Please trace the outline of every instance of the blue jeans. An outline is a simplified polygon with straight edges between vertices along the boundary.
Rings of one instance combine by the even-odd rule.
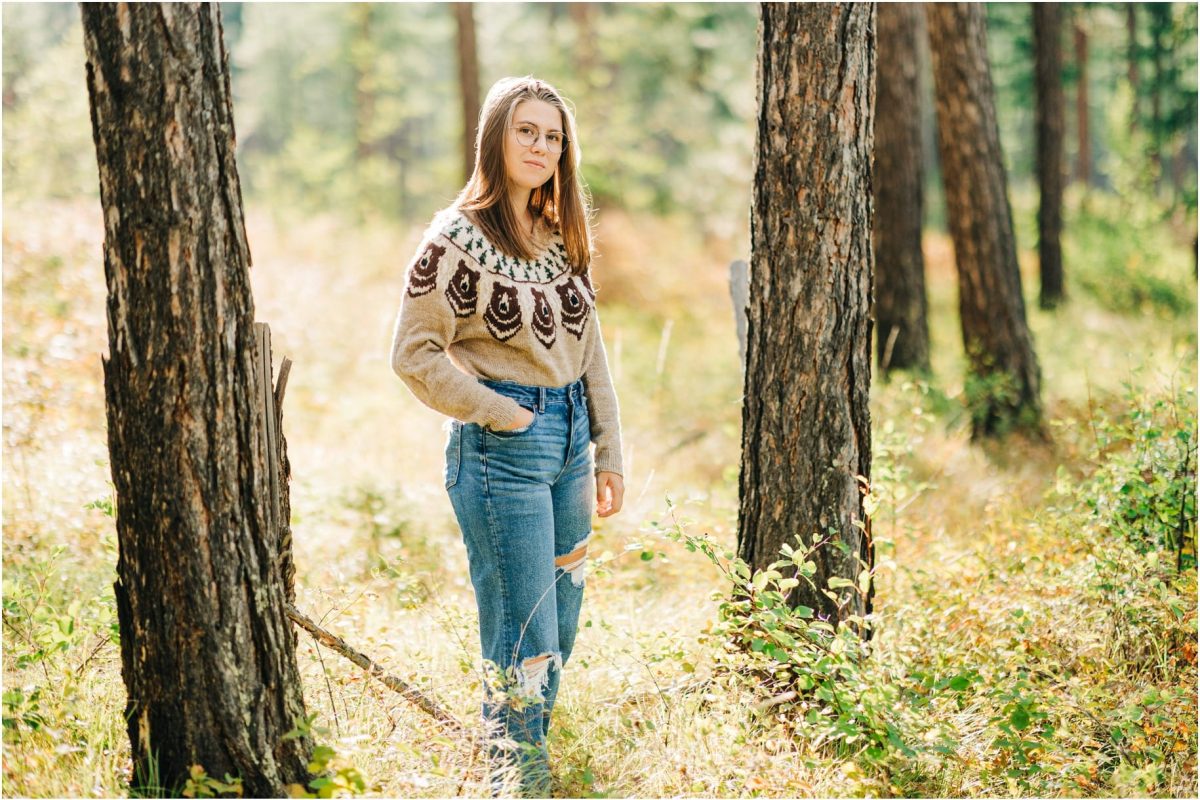
[[[585,561],[595,499],[589,420],[582,378],[564,387],[537,387],[511,381],[479,381],[534,412],[533,422],[522,428],[499,432],[478,424],[451,420],[446,449],[445,483],[466,547],[479,615],[480,642],[487,675],[482,717],[492,725],[495,736],[491,751],[499,763],[520,771],[523,793],[547,796],[550,767],[545,742],[561,674],[574,646],[583,591]]]

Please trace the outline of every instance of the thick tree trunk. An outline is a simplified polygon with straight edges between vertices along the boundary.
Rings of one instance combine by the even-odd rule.
[[[1061,79],[1061,24],[1060,7],[1053,3],[1033,3],[1036,102],[1035,115],[1037,169],[1040,195],[1038,216],[1040,281],[1039,303],[1043,309],[1056,308],[1065,298],[1061,243],[1062,221],[1062,200],[1065,183],[1064,164],[1064,98]]]
[[[1073,26],[1075,56],[1077,68],[1076,108],[1077,148],[1076,179],[1086,187],[1090,186],[1091,174],[1091,157],[1088,101],[1088,39],[1084,21],[1087,5],[1081,4],[1075,8],[1076,17]]]
[[[994,92],[987,60],[983,7],[975,3],[926,4],[935,79],[940,151],[948,220],[954,244],[959,282],[959,304],[964,346],[968,357],[967,401],[971,409],[973,436],[1000,434],[1015,425],[1037,429],[1040,425],[1040,373],[1027,323],[994,101]]]
[[[86,70],[105,230],[104,259],[108,293],[109,356],[103,359],[111,468],[117,501],[118,579],[115,584],[135,788],[177,794],[194,763],[215,776],[240,775],[245,797],[281,796],[287,783],[306,781],[307,740],[282,738],[305,713],[278,556],[278,533],[269,529],[269,477],[256,362],[248,251],[236,165],[231,96],[218,4],[86,4],[81,5],[87,59]]]
[[[476,34],[472,3],[455,3],[455,7],[460,88],[464,129],[462,145],[464,172],[464,181],[469,180],[473,173],[475,160],[475,145],[478,129],[478,120],[481,102],[480,97]]]
[[[751,224],[751,280],[740,483],[739,554],[752,568],[762,568],[779,558],[781,546],[816,547],[816,592],[802,580],[791,600],[831,620],[870,613],[872,595],[849,588],[836,590],[836,602],[823,593],[829,579],[836,576],[855,581],[862,570],[873,565],[873,547],[864,506],[864,482],[870,477],[871,436],[868,400],[871,367],[872,233],[871,163],[874,98],[874,4],[821,5],[766,3],[761,6],[758,76],[758,130]]]
[[[929,371],[929,345],[924,265],[921,241],[924,202],[920,99],[917,70],[918,36],[923,32],[921,5],[884,3],[877,8],[878,61],[874,164],[875,217],[874,221],[876,351],[877,363],[883,372],[899,368]]]

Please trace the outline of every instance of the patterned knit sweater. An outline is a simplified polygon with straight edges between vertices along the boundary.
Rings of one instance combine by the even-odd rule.
[[[520,404],[480,383],[477,378],[514,381],[535,386],[560,387],[584,378],[596,470],[623,474],[618,403],[610,375],[591,281],[587,275],[571,276],[561,232],[542,225],[536,234],[540,252],[534,260],[515,259],[498,250],[466,216],[453,206],[438,214],[426,231],[406,272],[404,293],[396,321],[391,350],[391,367],[424,405],[457,419],[497,428],[510,428],[516,420]]]

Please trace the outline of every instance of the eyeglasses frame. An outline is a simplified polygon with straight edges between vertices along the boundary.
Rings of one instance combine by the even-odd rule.
[[[521,125],[512,125],[508,126],[511,130],[516,131],[521,127],[534,127],[538,134],[530,144],[521,144],[526,147],[536,146],[537,142],[544,139],[546,143],[546,150],[549,152],[555,152],[550,146],[548,136],[552,131],[548,131],[544,132],[535,126],[527,123]],[[570,140],[566,134],[560,132],[562,136],[562,148],[556,153],[560,154],[566,150]],[[520,145],[519,133],[517,141]]]

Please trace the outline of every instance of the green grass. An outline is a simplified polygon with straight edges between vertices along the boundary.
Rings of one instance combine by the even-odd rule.
[[[1083,290],[1053,314],[1026,304],[1040,361],[1051,440],[970,444],[950,247],[944,236],[927,234],[934,377],[927,385],[899,378],[872,385],[877,618],[871,658],[845,663],[865,710],[841,719],[815,694],[780,701],[779,685],[756,678],[764,655],[725,649],[730,584],[723,552],[735,546],[742,382],[725,279],[728,261],[744,255],[745,242],[697,243],[678,220],[631,221],[612,211],[601,217],[601,317],[622,409],[628,471],[625,510],[596,521],[580,641],[566,671],[550,745],[560,796],[1033,796],[1192,795],[1196,787],[1196,595],[1194,558],[1177,574],[1168,501],[1195,491],[1196,349],[1194,309],[1166,314],[1113,305]],[[474,724],[481,687],[475,615],[464,551],[441,483],[442,417],[415,402],[387,367],[386,353],[405,263],[419,232],[374,228],[355,232],[325,218],[280,227],[253,207],[248,213],[257,317],[272,326],[275,355],[294,358],[284,412],[291,461],[298,606]],[[99,219],[93,207],[64,205],[4,209],[4,792],[24,796],[125,795],[130,766],[112,589],[116,559],[99,354],[107,349]],[[343,776],[362,771],[369,794],[393,796],[480,794],[484,778],[470,741],[435,735],[420,711],[301,633],[300,662],[307,707]],[[1160,257],[1179,264],[1187,249],[1159,232]],[[1037,298],[1033,257],[1022,250],[1026,297]],[[688,536],[713,542],[715,561],[687,548]],[[1080,255],[1101,241],[1089,232],[1067,245]],[[869,738],[890,729],[904,747]],[[1190,440],[1192,472],[1178,467]]]

